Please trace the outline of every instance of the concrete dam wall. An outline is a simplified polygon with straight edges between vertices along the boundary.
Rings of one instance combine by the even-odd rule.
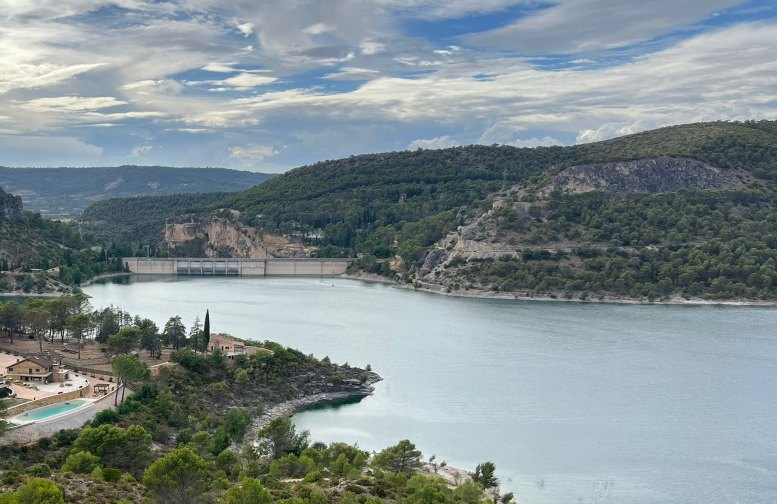
[[[343,274],[352,259],[300,258],[247,259],[241,258],[154,258],[128,257],[123,260],[130,272],[140,274],[187,275],[219,275],[242,276],[336,276]]]

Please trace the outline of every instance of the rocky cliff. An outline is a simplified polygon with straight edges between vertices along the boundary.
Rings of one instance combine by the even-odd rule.
[[[541,191],[545,195],[554,189],[566,193],[577,193],[598,190],[613,192],[634,192],[649,193],[672,192],[687,188],[708,189],[726,189],[742,187],[753,178],[741,171],[720,168],[697,160],[685,158],[661,157],[633,161],[615,162],[576,166],[565,169],[556,175],[550,184]]]
[[[220,217],[191,214],[168,219],[164,231],[164,244],[173,248],[186,248],[188,255],[202,255],[206,257],[236,257],[261,259],[273,257],[309,257],[314,249],[293,242],[284,236],[262,234],[255,229],[230,219]]]
[[[666,157],[631,161],[574,166],[558,172],[548,184],[536,191],[526,186],[518,185],[493,195],[491,208],[470,219],[443,239],[413,266],[416,282],[431,288],[458,289],[460,285],[469,285],[463,281],[462,268],[477,269],[482,262],[505,260],[524,261],[527,257],[569,257],[561,263],[572,270],[584,267],[574,252],[582,247],[602,251],[617,250],[627,256],[638,253],[642,238],[654,249],[665,244],[675,246],[683,242],[696,243],[703,240],[682,227],[662,223],[665,217],[649,216],[635,209],[635,219],[651,219],[651,226],[664,226],[666,239],[645,237],[638,232],[632,232],[633,241],[625,243],[597,237],[604,236],[603,230],[608,229],[608,222],[598,222],[596,217],[602,210],[595,196],[591,208],[585,207],[591,218],[572,222],[565,218],[558,223],[560,209],[586,199],[582,192],[603,191],[611,193],[602,200],[640,201],[647,205],[654,200],[667,200],[660,193],[675,193],[684,189],[716,190],[744,188],[753,180],[748,174],[736,170],[724,169],[692,159]],[[562,193],[560,198],[551,197],[554,190]],[[629,225],[641,230],[638,220]],[[489,288],[473,284],[472,288]]]
[[[18,222],[24,220],[22,201],[21,197],[15,196],[6,192],[0,187],[0,220],[11,222]]]

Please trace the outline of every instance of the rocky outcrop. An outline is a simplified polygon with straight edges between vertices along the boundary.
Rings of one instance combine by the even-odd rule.
[[[750,180],[750,175],[735,170],[723,169],[694,159],[662,157],[658,158],[575,166],[565,169],[555,176],[550,184],[539,192],[544,195],[556,190],[566,193],[578,193],[599,190],[614,192],[634,192],[649,193],[672,192],[684,189],[726,189],[744,187]]]
[[[309,257],[314,249],[293,242],[284,236],[261,234],[256,229],[227,218],[191,214],[172,218],[167,220],[164,231],[164,244],[172,248],[186,246],[187,243],[198,242],[202,243],[203,248],[202,252],[205,257],[234,257],[260,259],[276,257]]]
[[[24,220],[22,201],[21,197],[7,193],[0,187],[0,220],[10,222],[18,222]]]

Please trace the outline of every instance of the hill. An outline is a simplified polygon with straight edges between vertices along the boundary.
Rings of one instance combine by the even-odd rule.
[[[8,192],[21,196],[26,207],[30,210],[51,218],[74,218],[91,203],[109,198],[218,191],[230,192],[243,190],[268,180],[273,175],[218,168],[177,168],[153,166],[122,166],[94,168],[12,168],[0,167],[0,185]]]
[[[105,242],[155,244],[160,240],[166,219],[182,214],[205,211],[209,205],[222,200],[230,194],[225,192],[177,194],[160,196],[139,196],[131,198],[112,198],[94,203],[85,209],[78,219],[84,229],[95,234],[101,240]]]
[[[661,298],[676,295],[712,298],[777,298],[777,274],[772,275],[777,244],[777,122],[762,121],[697,123],[664,128],[596,143],[564,147],[517,148],[506,146],[474,146],[357,156],[298,168],[265,183],[211,204],[211,210],[227,208],[239,212],[241,221],[264,232],[298,236],[318,246],[318,256],[359,255],[357,267],[410,282],[450,290],[480,290],[544,296]]]

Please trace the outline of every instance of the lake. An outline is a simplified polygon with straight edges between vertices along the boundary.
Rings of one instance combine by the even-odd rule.
[[[495,462],[503,489],[513,491],[521,504],[538,503],[773,503],[777,494],[777,308],[551,303],[453,298],[344,279],[185,277],[117,279],[85,287],[95,307],[115,306],[154,319],[161,327],[170,316],[180,314],[188,326],[209,308],[212,331],[258,340],[270,339],[332,361],[371,367],[384,378],[373,395],[359,402],[302,412],[293,417],[299,428],[310,429],[314,440],[355,442],[364,449],[377,450],[409,437],[423,452],[449,464],[470,469],[486,459]]]

